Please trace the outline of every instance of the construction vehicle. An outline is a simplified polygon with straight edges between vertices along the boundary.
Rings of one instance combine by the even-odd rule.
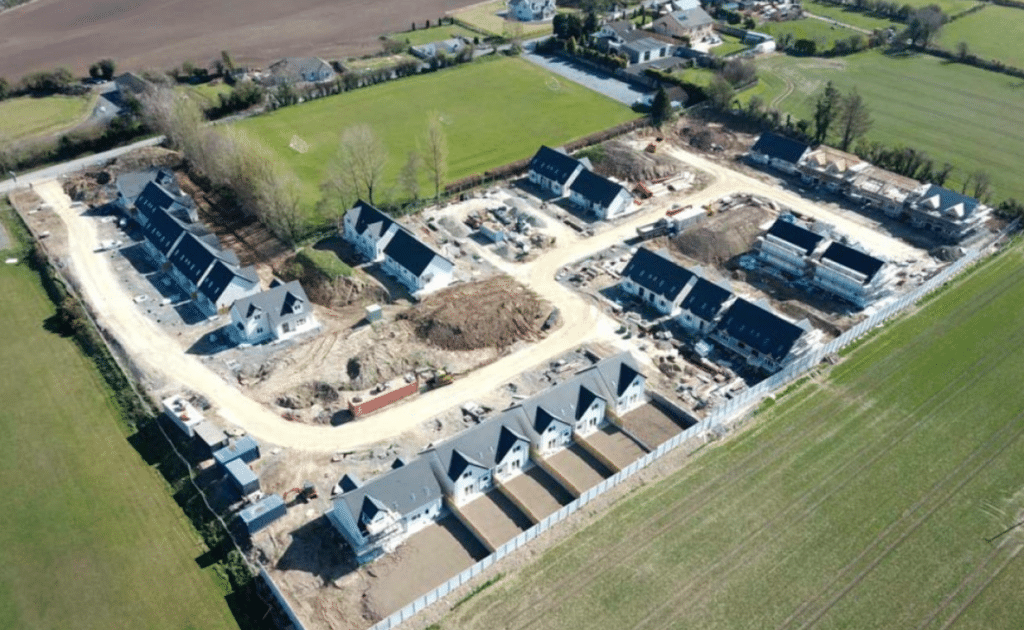
[[[446,386],[452,384],[455,378],[450,373],[443,369],[435,371],[426,381],[426,384],[429,389],[434,389]]]
[[[318,493],[313,483],[308,481],[303,483],[302,487],[295,487],[285,492],[283,496],[284,501],[287,503],[290,494],[294,493],[294,499],[303,503],[307,503],[313,499],[318,498]]]

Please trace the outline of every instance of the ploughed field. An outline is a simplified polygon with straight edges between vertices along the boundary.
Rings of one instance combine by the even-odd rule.
[[[1024,375],[1019,349],[1024,338],[1024,255],[1019,244],[932,298],[917,314],[896,321],[849,353],[841,364],[806,381],[763,410],[757,424],[735,438],[710,448],[681,471],[623,500],[601,519],[473,598],[441,621],[441,628],[608,628],[798,629],[809,628],[1015,629],[1024,627],[1024,610],[1018,597],[1024,582],[1024,527],[989,541],[1024,517],[1024,398],[1019,385]]]
[[[331,59],[380,50],[379,35],[410,28],[412,22],[435,21],[446,12],[472,3],[468,0],[390,0],[384,3],[364,0],[291,0],[287,2],[251,0],[241,3],[228,0],[138,0],[126,3],[120,0],[34,0],[28,4],[0,14],[0,75],[12,80],[30,72],[64,65],[83,75],[91,63],[107,57],[117,60],[120,69],[169,69],[188,61],[205,65],[228,49],[238,65],[262,65],[285,56],[318,56]]]

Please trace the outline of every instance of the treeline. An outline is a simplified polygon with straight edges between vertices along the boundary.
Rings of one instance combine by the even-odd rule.
[[[62,162],[86,155],[106,151],[130,142],[148,134],[149,130],[134,114],[113,119],[106,128],[93,127],[69,132],[54,140],[19,143],[0,143],[0,171],[22,171],[45,164]]]

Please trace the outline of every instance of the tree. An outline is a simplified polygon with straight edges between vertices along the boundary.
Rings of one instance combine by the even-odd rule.
[[[384,169],[389,158],[385,146],[369,126],[364,123],[344,129],[341,133],[337,155],[335,159],[333,176],[335,189],[345,198],[365,196],[369,203],[374,204],[374,196],[380,186]]]
[[[99,79],[101,75],[101,71],[98,63],[94,63],[90,65],[88,72],[91,79]]]
[[[979,170],[973,174],[973,185],[972,196],[979,201],[986,201],[991,193],[991,177],[985,170]]]
[[[586,15],[583,25],[584,34],[590,35],[597,31],[599,27],[599,23],[597,15],[594,11],[589,11]]]
[[[829,81],[818,98],[815,106],[814,121],[814,138],[815,142],[820,143],[825,142],[829,129],[835,120],[839,112],[840,100],[840,93],[832,81]]]
[[[227,50],[222,50],[220,54],[221,54],[221,61],[225,70],[231,73],[235,68],[232,58]]]
[[[424,163],[435,189],[435,202],[439,202],[441,190],[447,177],[448,161],[448,146],[446,136],[440,116],[436,112],[429,115],[427,133],[425,138]]]
[[[116,63],[111,59],[108,58],[99,60],[98,64],[102,78],[108,81],[112,79],[116,70]]]
[[[9,97],[11,92],[11,87],[8,81],[4,78],[0,76],[0,101],[1,101]]]
[[[654,97],[651,112],[651,117],[653,125],[660,129],[663,123],[667,122],[670,118],[672,114],[671,103],[668,96],[663,87],[660,86]]]
[[[754,95],[748,100],[745,113],[748,119],[756,121],[761,119],[764,113],[765,107],[764,101],[759,95]]]
[[[707,94],[712,106],[719,110],[725,111],[729,109],[735,93],[733,88],[726,79],[717,73],[713,78],[707,90]]]
[[[257,189],[262,193],[259,205],[260,211],[260,218],[271,231],[289,245],[294,248],[306,227],[306,218],[301,206],[301,186],[293,174],[276,173],[272,185],[262,185]]]
[[[912,43],[926,49],[939,32],[946,21],[946,16],[938,5],[933,4],[914,11],[907,21],[908,26],[904,33],[904,37],[910,39]]]
[[[417,201],[420,195],[419,174],[421,159],[419,155],[416,151],[409,151],[405,164],[398,175],[398,185],[401,191],[412,201]]]
[[[968,44],[962,41],[957,44],[957,50],[956,54],[959,61],[963,62],[971,55],[970,50]]]
[[[944,186],[945,182],[954,168],[950,163],[944,163],[940,169],[936,170],[933,174],[933,180],[936,185],[940,186]]]
[[[865,135],[872,125],[869,108],[855,88],[843,98],[840,114],[837,120],[841,137],[840,148],[844,151],[848,150],[852,143],[859,138]]]
[[[797,39],[793,44],[792,49],[795,54],[807,56],[814,56],[817,50],[817,45],[815,41],[803,38],[801,39]]]

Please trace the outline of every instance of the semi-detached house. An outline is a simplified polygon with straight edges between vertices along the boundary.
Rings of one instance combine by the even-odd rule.
[[[796,275],[803,275],[810,266],[810,257],[821,244],[826,240],[824,236],[811,231],[791,221],[781,218],[776,220],[766,233],[758,237],[757,248],[758,257],[765,263],[782,269]]]
[[[670,259],[666,253],[661,253],[640,247],[622,271],[622,279],[620,286],[624,291],[637,297],[663,315],[674,316],[678,314],[685,291],[696,279],[696,275],[684,267]]]

